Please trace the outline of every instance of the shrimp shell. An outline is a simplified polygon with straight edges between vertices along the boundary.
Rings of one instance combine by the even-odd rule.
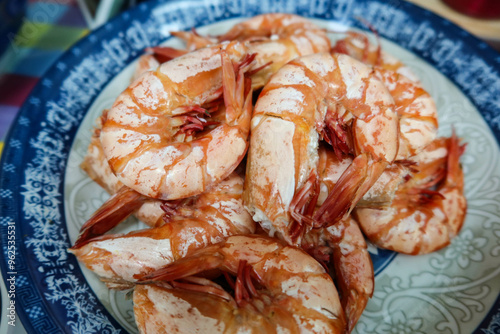
[[[457,235],[463,225],[467,208],[467,202],[463,192],[464,188],[463,172],[460,166],[459,158],[465,148],[460,145],[457,137],[454,135],[450,138],[439,138],[434,141],[423,151],[412,159],[419,163],[416,168],[420,171],[399,188],[391,206],[385,209],[360,208],[355,210],[354,214],[368,239],[380,247],[411,255],[426,254],[440,249],[448,245],[453,237]]]
[[[255,232],[255,224],[244,207],[241,199],[243,188],[243,178],[234,173],[209,191],[199,196],[192,205],[180,208],[175,216],[168,223],[161,226],[138,231],[134,231],[124,235],[106,235],[87,240],[76,247],[69,249],[78,259],[82,263],[95,273],[112,288],[129,288],[136,280],[133,276],[149,273],[164,266],[169,263],[185,256],[194,250],[222,240],[228,236],[236,234],[246,234]]]
[[[231,332],[260,333],[264,332],[311,333],[344,333],[345,320],[335,287],[330,277],[319,263],[300,249],[282,244],[278,240],[266,237],[246,235],[229,237],[223,242],[197,251],[186,258],[180,260],[141,279],[142,283],[149,284],[137,286],[134,292],[134,310],[141,333],[188,332],[192,333],[199,332],[224,333]],[[249,296],[233,299],[222,291],[215,294],[210,292],[217,288],[211,283],[185,289],[173,289],[165,286],[160,287],[152,282],[165,281],[174,283],[214,269],[218,269],[234,276],[238,275],[236,285],[240,282],[248,286]],[[250,280],[255,280],[258,284],[252,289]],[[242,267],[248,274],[241,275]]]
[[[247,91],[242,69],[235,75],[231,58],[239,62],[246,54],[246,49],[238,42],[221,45],[198,50],[164,63],[155,71],[145,73],[119,96],[109,111],[100,136],[103,150],[113,172],[123,184],[148,197],[169,200],[188,197],[201,193],[211,186],[228,176],[237,166],[246,153],[251,110],[250,91]],[[192,108],[219,99],[223,93],[226,109],[226,120],[190,142],[185,142],[177,139],[178,126],[184,124],[184,114]]]
[[[292,244],[289,227],[291,221],[290,204],[298,189],[302,187],[313,170],[317,169],[319,132],[324,127],[326,115],[335,113],[349,124],[353,134],[352,149],[356,157],[331,194],[338,195],[337,189],[350,188],[349,192],[344,194],[340,205],[332,206],[337,200],[330,196],[313,218],[320,223],[316,227],[332,224],[343,217],[375,182],[387,165],[395,159],[398,148],[398,121],[393,99],[383,84],[375,78],[370,68],[348,56],[323,53],[295,59],[280,69],[263,89],[256,104],[251,125],[252,133],[247,161],[244,201],[251,214],[272,236],[276,231],[279,237]]]

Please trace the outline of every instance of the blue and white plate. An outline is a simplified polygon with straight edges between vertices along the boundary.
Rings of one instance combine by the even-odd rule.
[[[485,44],[449,22],[404,1],[362,0],[280,0],[193,0],[189,1],[160,1],[144,3],[120,16],[79,42],[60,58],[40,81],[22,108],[5,144],[0,167],[0,241],[4,256],[0,263],[4,279],[15,278],[15,307],[25,328],[29,333],[136,333],[130,301],[124,293],[107,290],[93,274],[81,267],[67,249],[76,238],[79,227],[106,198],[104,192],[87,178],[79,168],[90,139],[90,130],[98,114],[112,102],[128,81],[136,59],[146,47],[163,43],[175,45],[168,32],[196,27],[203,33],[220,33],[245,17],[268,12],[289,12],[312,18],[320,25],[337,32],[350,28],[363,29],[360,18],[371,23],[381,36],[384,49],[403,60],[420,76],[424,85],[435,99],[439,110],[440,134],[450,135],[452,125],[468,145],[462,160],[466,177],[466,194],[469,205],[468,215],[462,231],[449,247],[430,255],[415,257],[399,255],[370,247],[377,273],[375,292],[356,328],[357,333],[498,333],[500,329],[500,191],[500,56]],[[122,228],[131,229],[138,223],[133,221]],[[333,39],[341,35],[331,33]]]

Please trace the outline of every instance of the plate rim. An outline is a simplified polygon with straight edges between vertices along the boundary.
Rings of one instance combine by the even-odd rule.
[[[73,58],[75,56],[74,50],[80,48],[89,44],[92,36],[100,36],[109,33],[105,25],[100,28],[90,33],[75,44],[59,57],[44,75],[40,79],[29,95],[20,109],[7,133],[0,163],[0,189],[12,189],[11,187],[3,188],[6,183],[6,174],[5,167],[12,153],[15,134],[23,131],[20,124],[21,120],[30,112],[30,99],[37,97],[44,88],[43,80],[48,78],[57,77],[57,64],[62,60]],[[405,12],[412,11],[411,16],[423,16],[437,24],[457,34],[461,34],[460,39],[466,41],[467,43],[480,58],[490,60],[490,64],[500,73],[500,55],[485,43],[455,24],[429,11],[414,4],[403,1],[393,1],[401,6]],[[406,49],[412,52],[429,63],[454,83],[479,111],[494,135],[498,144],[500,141],[500,131],[492,126],[491,122],[486,119],[485,111],[474,101],[474,97],[470,96],[469,92],[465,91],[461,84],[440,69],[436,67],[430,56],[423,54],[418,50],[402,46]],[[126,21],[126,17],[139,16],[146,11],[150,11],[159,6],[165,6],[171,4],[177,4],[178,0],[169,0],[165,1],[158,0],[145,3],[120,14],[109,22],[114,26],[120,22]],[[29,332],[37,332],[25,309],[18,307],[18,316],[26,330]],[[6,278],[8,272],[6,260],[3,255],[0,264],[0,268],[4,277],[4,283],[7,283]],[[21,238],[15,240],[17,245],[21,245],[24,251],[24,256],[29,252]],[[16,237],[25,233],[17,233],[17,231],[25,230],[23,224],[19,223],[16,219]],[[384,0],[358,0],[357,3],[380,3]],[[18,202],[19,206],[15,217],[19,218],[23,215],[22,206]],[[64,176],[63,174],[61,188],[61,195],[64,194]],[[400,45],[399,43],[388,36],[380,34],[385,38]],[[3,206],[0,210],[0,218],[7,211]],[[490,318],[494,309],[492,308],[485,317],[485,319]],[[64,213],[64,196],[62,197],[61,212]],[[351,27],[362,28],[361,24],[353,23]],[[21,189],[22,182],[18,182],[14,188]],[[230,2],[223,0],[218,0],[217,3],[225,4]],[[26,151],[19,160],[24,162]],[[493,304],[498,307],[500,298]],[[47,303],[45,299],[41,298],[43,305]],[[63,213],[62,218],[62,223],[66,221]],[[2,238],[0,241],[1,246],[5,244]],[[31,278],[33,281],[32,273],[27,271]],[[22,199],[22,195],[17,195],[18,199]],[[481,323],[475,331],[480,330]],[[23,180],[24,176],[20,176],[19,180]],[[90,292],[96,297],[94,292],[90,289]],[[328,3],[333,3],[337,0],[332,0]],[[26,163],[21,166],[26,168]],[[239,15],[233,17],[245,17]],[[66,226],[60,226],[65,230]],[[318,17],[320,20],[325,18]],[[122,329],[122,326],[116,327]],[[190,1],[194,3],[198,1]],[[108,80],[105,85],[110,82]],[[50,306],[47,309],[51,310]]]

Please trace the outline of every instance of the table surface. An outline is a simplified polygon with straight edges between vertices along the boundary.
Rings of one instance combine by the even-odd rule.
[[[18,111],[33,87],[57,58],[77,41],[89,33],[85,20],[75,0],[69,0],[62,2],[58,0],[29,0],[25,19],[11,45],[0,57],[0,121],[0,155],[3,145],[3,140]],[[438,0],[407,0],[421,6],[428,8],[460,25],[478,36],[494,44],[498,41],[500,46],[500,20],[486,21],[469,18],[453,11],[444,5]],[[0,325],[0,333],[17,334],[26,333],[18,318],[15,327],[8,325],[6,319],[7,292],[2,278],[0,282],[2,301],[2,307]]]

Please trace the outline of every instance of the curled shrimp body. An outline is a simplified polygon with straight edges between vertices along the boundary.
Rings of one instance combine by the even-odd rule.
[[[379,67],[389,71],[395,72],[404,76],[415,82],[419,81],[418,76],[407,66],[398,59],[390,54],[384,51],[379,44],[377,46],[371,43],[366,35],[361,33],[351,31],[347,33],[346,37],[337,41],[335,45],[332,48],[332,52],[346,54],[372,66]]]
[[[303,237],[301,247],[314,257],[327,268],[333,271],[332,276],[339,291],[342,305],[346,316],[347,324],[347,333],[351,332],[366,306],[374,291],[374,274],[372,261],[367,249],[367,245],[358,224],[351,215],[326,228],[308,230]],[[303,214],[310,214],[321,206],[335,186],[343,172],[351,163],[353,159],[339,159],[332,150],[321,145],[319,149],[318,176],[319,182],[311,177],[302,188],[309,188],[313,190],[306,192],[306,198],[297,197],[298,203],[292,204],[300,207],[297,211]]]
[[[285,64],[296,57],[322,52],[329,52],[331,44],[325,29],[319,27],[306,18],[297,15],[280,13],[270,13],[256,16],[235,25],[227,32],[219,36],[201,36],[194,31],[190,32],[174,32],[173,34],[186,42],[188,51],[225,41],[240,41],[248,47],[249,52],[257,54],[253,68],[261,68],[258,72],[252,75],[252,86],[257,89],[264,86],[272,75]]]
[[[386,209],[379,210],[367,208],[356,209],[354,213],[361,227],[367,238],[379,247],[413,255],[429,253],[440,249],[448,245],[451,239],[458,234],[464,221],[467,205],[463,190],[464,185],[463,172],[460,166],[459,159],[464,147],[460,145],[457,137],[454,135],[450,138],[440,138],[435,140],[419,154],[411,159],[417,162],[416,168],[418,172],[398,189],[391,206]]]
[[[132,82],[136,80],[146,72],[154,70],[160,66],[160,63],[154,54],[145,54],[141,56],[140,56],[137,63],[135,70],[132,77]]]
[[[418,83],[405,77],[405,76],[394,71],[387,70],[380,67],[375,67],[374,69],[377,76],[386,86],[395,100],[396,110],[400,119],[400,129],[399,150],[396,160],[403,160],[420,152],[436,138],[438,126],[437,109],[434,101],[427,91]]]
[[[387,167],[377,181],[366,193],[358,203],[359,206],[380,207],[390,204],[398,187],[409,172],[406,159],[419,153],[436,138],[438,128],[437,109],[432,97],[422,87],[419,83],[409,79],[399,73],[379,67],[374,67],[374,75],[387,87],[395,102],[395,109],[399,118],[399,147],[396,162]],[[344,172],[346,163],[353,160],[347,156],[340,161],[332,164]]]
[[[103,124],[106,120],[108,111],[106,108],[97,119],[95,126],[92,132],[90,143],[80,167],[92,180],[98,184],[111,195],[116,195],[105,203],[86,224],[103,224],[108,225],[110,229],[119,223],[119,219],[129,215],[135,209],[134,215],[140,220],[150,226],[155,226],[163,222],[162,216],[166,213],[161,209],[162,201],[141,196],[134,191],[123,185],[113,172],[110,167],[103,150],[100,139],[100,135]],[[148,53],[140,56],[133,74],[131,78],[131,83],[147,72],[155,69],[160,65],[159,56],[153,49],[153,53]],[[105,229],[101,228],[101,233],[107,232],[107,226]],[[119,212],[122,214],[117,216],[115,212]]]
[[[214,184],[225,178],[235,169],[246,153],[251,111],[251,90],[243,74],[251,58],[245,57],[246,49],[239,43],[228,43],[192,52],[162,64],[157,70],[145,73],[122,93],[108,112],[100,136],[102,147],[111,168],[119,180],[128,187],[148,197],[169,200],[188,197],[201,193]],[[225,110],[225,118],[223,122],[213,125],[203,117],[208,111],[201,107],[222,97],[224,98]],[[232,61],[243,62],[236,73]],[[202,131],[199,135],[193,136],[194,131]]]
[[[135,281],[134,276],[149,273],[164,266],[169,263],[185,256],[194,250],[222,240],[229,235],[254,233],[255,224],[244,207],[241,199],[243,188],[243,178],[234,173],[230,177],[217,184],[213,189],[193,199],[194,203],[176,208],[174,214],[166,217],[167,224],[122,235],[107,235],[88,238],[79,240],[70,250],[84,265],[95,273],[112,288],[127,288]]]
[[[395,159],[398,148],[398,120],[392,97],[383,84],[375,78],[371,68],[348,56],[323,53],[295,59],[280,69],[263,89],[256,103],[251,124],[252,133],[247,163],[244,198],[245,203],[250,212],[266,231],[277,235],[290,243],[296,243],[292,240],[290,204],[299,190],[316,170],[318,161],[318,144],[321,134],[326,128],[338,136],[330,136],[336,150],[342,145],[346,146],[345,152],[354,152],[355,158],[342,175],[323,205],[312,217],[312,226],[317,227],[333,224],[345,215],[376,181],[387,165]],[[344,138],[340,144],[336,144],[337,138]]]
[[[344,316],[334,283],[321,265],[301,249],[285,245],[276,239],[253,236],[233,236],[218,244],[199,250],[184,258],[140,279],[145,285],[137,285],[134,292],[134,311],[138,327],[141,333],[201,332],[218,333],[344,333],[345,327]],[[234,298],[217,284],[197,276],[215,270],[223,271],[234,290]],[[159,285],[161,281],[165,281],[168,285]],[[231,276],[237,276],[236,281],[232,280]]]
[[[416,75],[405,65],[400,61],[369,42],[366,36],[360,33],[350,32],[347,37],[337,42],[331,51],[344,53],[372,66],[377,76],[389,90],[395,101],[396,110],[400,118],[400,131],[399,148],[397,160],[403,160],[418,153],[436,138],[438,125],[437,114],[437,109],[431,96],[421,85]]]
[[[91,140],[84,158],[80,166],[85,173],[111,195],[114,195],[105,202],[82,228],[83,230],[90,224],[101,224],[109,226],[104,229],[102,225],[99,234],[103,233],[115,226],[123,219],[132,213],[141,221],[150,226],[155,226],[163,222],[162,216],[166,213],[161,208],[163,202],[159,200],[145,197],[123,185],[113,173],[107,161],[103,151],[99,137],[102,121],[106,116],[106,109],[97,121],[97,126],[92,133]]]

